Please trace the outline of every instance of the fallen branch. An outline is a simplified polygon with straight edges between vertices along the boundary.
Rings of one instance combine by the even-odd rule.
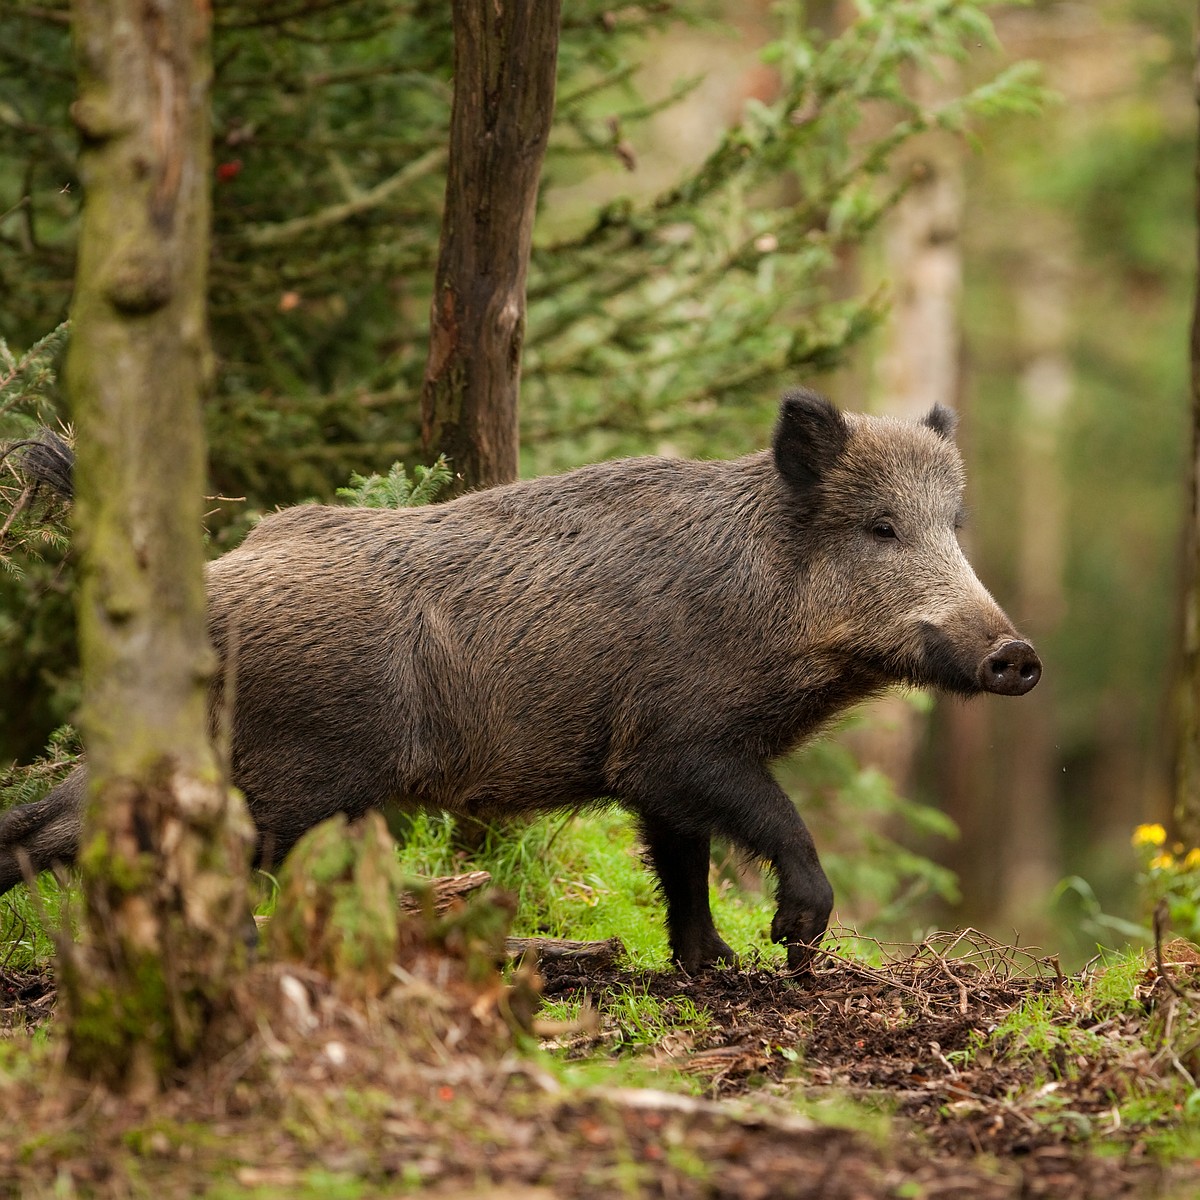
[[[676,1113],[687,1116],[705,1116],[721,1118],[749,1128],[760,1128],[786,1134],[811,1134],[824,1128],[815,1121],[800,1115],[764,1111],[761,1107],[749,1108],[740,1104],[709,1100],[687,1095],[653,1089],[627,1088],[598,1088],[587,1093],[593,1098],[611,1104],[619,1109]]]
[[[432,907],[435,915],[441,915],[453,904],[489,884],[492,878],[489,872],[481,870],[459,875],[414,879],[412,891],[403,893],[400,898],[400,906],[403,911],[413,913],[421,912],[424,907],[424,897],[427,891],[432,894]]]
[[[625,953],[625,948],[621,940],[617,937],[599,941],[579,941],[549,938],[523,938],[511,937],[506,940],[506,949],[510,957],[518,957],[534,949],[542,962],[552,961],[585,962],[595,966],[610,964]]]

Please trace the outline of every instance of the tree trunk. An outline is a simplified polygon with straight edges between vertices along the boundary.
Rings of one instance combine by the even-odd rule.
[[[1024,363],[1020,381],[1021,404],[1011,475],[1018,494],[1017,593],[1012,611],[1019,628],[1028,630],[1037,645],[1054,633],[1067,610],[1064,581],[1066,510],[1060,451],[1064,425],[1075,383],[1069,350],[1070,260],[1060,249],[1068,243],[1069,231],[1031,221],[1027,230],[1028,249],[1017,290],[1018,338]],[[997,811],[1005,815],[992,850],[1001,867],[998,909],[1006,921],[1021,929],[1044,913],[1047,897],[1063,872],[1057,816],[1059,778],[1053,677],[1017,704],[998,706],[992,723],[996,741],[992,759]]]
[[[1191,507],[1187,524],[1187,580],[1184,613],[1183,675],[1180,692],[1179,735],[1175,815],[1176,833],[1190,846],[1200,845],[1200,258],[1197,254],[1197,281],[1190,340],[1190,373],[1192,420]],[[1200,145],[1198,141],[1196,165],[1197,195],[1196,205],[1197,224],[1200,229]],[[1198,54],[1196,73],[1196,99],[1200,104],[1200,58]],[[1200,8],[1198,4],[1196,19],[1200,22]]]
[[[515,479],[518,473],[518,398],[521,352],[525,322],[525,284],[538,187],[553,110],[561,0],[508,0],[503,4],[454,0],[455,72],[446,198],[431,318],[431,338],[422,399],[422,433],[427,455],[446,453],[463,488],[482,487]]]
[[[935,403],[958,409],[960,398],[962,251],[960,235],[963,205],[962,150],[958,140],[944,133],[926,135],[907,150],[900,162],[910,181],[909,189],[884,222],[886,277],[892,282],[893,300],[882,335],[875,390],[879,409],[888,414],[914,420],[924,416]],[[915,793],[917,755],[929,721],[905,696],[891,692],[873,703],[871,722],[848,738],[859,759],[882,770],[903,796]],[[955,95],[959,72],[952,61],[938,61],[939,78],[922,72],[913,85],[922,102],[931,106]]]
[[[249,821],[240,799],[227,788],[206,733],[206,685],[215,661],[206,637],[201,528],[204,470],[201,399],[210,375],[205,306],[209,223],[210,16],[207,4],[190,0],[72,0],[79,92],[72,112],[83,138],[80,168],[84,197],[67,375],[77,433],[75,521],[82,576],[78,605],[84,696],[80,719],[89,761],[90,787],[81,858],[87,918],[81,943],[61,965],[70,1070],[119,1090],[151,1092],[179,1065],[214,1047],[208,1035],[246,952]]]
[[[884,333],[885,343],[879,366],[879,391],[884,411],[910,419],[922,417],[936,402],[955,409],[960,397],[960,376],[962,264],[961,229],[963,201],[961,150],[959,143],[948,136],[930,136],[906,159],[911,186],[884,224],[888,279],[893,281],[894,299]],[[923,75],[917,82],[917,92],[929,104],[953,94],[956,74],[952,63],[939,63],[944,78],[936,82]]]

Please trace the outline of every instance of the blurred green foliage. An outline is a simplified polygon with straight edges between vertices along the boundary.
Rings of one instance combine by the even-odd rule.
[[[1035,14],[1013,13],[1019,51],[1045,62],[1047,85],[1061,94],[1037,121],[990,127],[983,152],[966,159],[965,289],[966,399],[972,494],[988,498],[972,514],[973,560],[1047,663],[1045,716],[1053,746],[1053,825],[1046,830],[1064,875],[1086,875],[1098,910],[1133,915],[1138,905],[1128,831],[1137,821],[1165,815],[1172,776],[1172,695],[1180,622],[1180,572],[1189,430],[1187,344],[1195,265],[1196,116],[1192,92],[1192,11],[1169,0],[1106,0],[1094,5],[1041,4]],[[1067,388],[1061,412],[1047,416],[1031,402],[1029,370],[1042,330],[1021,311],[1032,280],[1051,277]],[[1049,529],[1058,544],[1050,578],[1030,579],[1028,541]],[[1045,507],[1030,509],[1026,491],[1031,472],[1041,481]],[[1090,933],[1079,948],[1085,957],[1095,948]],[[1003,779],[1003,748],[991,778]]]

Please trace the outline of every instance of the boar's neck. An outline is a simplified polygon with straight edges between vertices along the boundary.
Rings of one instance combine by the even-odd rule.
[[[768,452],[745,459],[747,476],[754,480],[756,506],[762,517],[754,536],[755,552],[765,566],[761,586],[748,596],[748,626],[760,636],[747,661],[753,664],[753,685],[759,689],[757,700],[746,697],[745,715],[758,723],[757,744],[768,758],[787,752],[851,706],[885,689],[889,680],[854,651],[858,633],[818,579],[813,565],[820,552],[819,494],[799,498],[793,488],[780,477]]]

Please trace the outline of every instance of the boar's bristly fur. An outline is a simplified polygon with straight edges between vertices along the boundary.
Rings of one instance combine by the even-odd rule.
[[[848,415],[808,391],[784,396],[772,449],[732,461],[624,460],[469,494],[443,505],[407,510],[302,506],[272,515],[208,570],[211,637],[229,672],[219,672],[211,692],[210,718],[232,708],[232,773],[258,825],[260,859],[277,861],[307,828],[339,811],[355,816],[396,799],[484,817],[616,801],[636,814],[664,894],[672,953],[689,970],[733,957],[711,921],[707,887],[710,838],[718,833],[774,865],[779,905],[772,929],[794,967],[805,964],[832,911],[832,895],[807,828],[767,765],[850,704],[896,681],[957,692],[1019,694],[1035,685],[1041,664],[975,576],[957,544],[964,480],[950,413],[937,407],[921,423]],[[0,821],[0,888],[17,882],[16,849],[23,846],[36,868],[75,856],[83,785],[78,774],[43,800]]]

